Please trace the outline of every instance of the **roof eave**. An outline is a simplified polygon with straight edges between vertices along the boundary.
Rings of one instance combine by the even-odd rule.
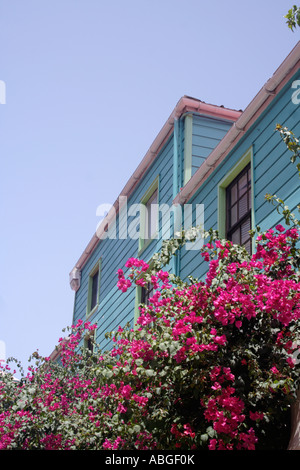
[[[224,119],[234,122],[240,117],[241,111],[231,109],[221,106],[212,105],[184,95],[178,102],[176,106],[155,139],[144,157],[126,184],[112,208],[100,225],[70,273],[69,278],[71,288],[76,291],[80,285],[80,272],[99,242],[106,226],[119,210],[119,200],[124,196],[129,197],[140,180],[157,156],[159,152],[170,136],[174,125],[174,121],[184,114],[190,112],[201,114],[220,119]]]
[[[300,67],[300,40],[294,48],[274,73],[272,77],[268,80],[227,133],[184,187],[176,197],[173,202],[175,204],[182,204],[187,203],[214,170],[224,159],[228,154],[237,144],[242,137],[268,106],[279,92],[293,76]]]

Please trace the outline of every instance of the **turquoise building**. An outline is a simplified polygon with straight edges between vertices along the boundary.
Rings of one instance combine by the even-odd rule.
[[[117,287],[117,269],[122,268],[129,257],[138,257],[149,263],[153,254],[160,250],[162,240],[171,237],[182,224],[185,229],[197,223],[202,223],[206,229],[213,228],[219,230],[220,235],[246,246],[249,251],[254,250],[248,231],[258,225],[264,230],[278,223],[279,216],[265,199],[265,193],[275,194],[283,199],[290,209],[294,209],[300,199],[299,178],[295,166],[290,163],[290,155],[275,128],[277,123],[287,127],[300,137],[300,41],[243,112],[212,105],[187,96],[181,98],[143,159],[74,266],[70,274],[70,284],[75,293],[72,324],[80,319],[96,323],[95,339],[103,351],[111,346],[104,333],[114,330],[128,322],[134,323],[139,302],[147,300],[143,289],[137,287],[122,293]],[[176,262],[170,264],[169,269],[184,278],[190,275],[200,278],[204,275],[207,265],[199,253],[199,247],[192,245],[182,249]]]

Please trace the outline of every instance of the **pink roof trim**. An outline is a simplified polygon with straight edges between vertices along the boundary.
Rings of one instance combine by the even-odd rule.
[[[104,227],[119,209],[118,205],[120,196],[130,196],[136,186],[142,177],[153,162],[173,130],[174,121],[184,114],[190,112],[201,114],[211,117],[228,120],[234,122],[239,118],[242,112],[220,106],[209,104],[187,96],[183,96],[179,101],[173,111],[153,142],[151,146],[120,194],[114,205],[114,211],[107,215],[102,225]],[[93,236],[79,259],[70,274],[70,282],[74,277],[74,273],[82,268],[100,240],[99,237],[101,234],[98,230]]]

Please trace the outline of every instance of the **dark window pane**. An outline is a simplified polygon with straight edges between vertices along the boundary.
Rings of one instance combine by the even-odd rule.
[[[236,223],[238,219],[237,208],[237,204],[235,204],[231,209],[231,211],[230,216],[231,214],[230,225],[232,226]]]
[[[149,299],[153,296],[154,292],[154,287],[152,283],[148,283],[146,287],[142,287],[141,298],[141,303],[146,304],[144,305],[149,305]]]
[[[248,198],[247,194],[246,194],[242,196],[242,197],[239,201],[239,219],[240,219],[245,216],[246,213],[247,215],[248,209]]]
[[[247,190],[248,185],[247,182],[247,173],[242,176],[241,177],[238,182],[239,193],[239,197],[244,194]]]
[[[86,347],[89,351],[93,352],[93,341],[92,337],[89,336],[86,341]]]
[[[146,298],[146,290],[143,286],[141,289],[141,303],[143,304],[147,303],[145,302]]]
[[[235,179],[228,187],[226,192],[227,202],[226,200],[227,208],[227,238],[236,244],[245,245],[251,253],[251,238],[249,234],[251,227],[251,169],[249,164]]]
[[[231,205],[234,204],[237,200],[237,184],[234,184],[231,189]]]
[[[231,241],[235,244],[240,244],[240,228],[239,228],[233,232],[231,236]]]
[[[98,283],[99,271],[97,271],[92,278],[92,283],[91,302],[91,310],[95,307],[97,303],[98,291]]]

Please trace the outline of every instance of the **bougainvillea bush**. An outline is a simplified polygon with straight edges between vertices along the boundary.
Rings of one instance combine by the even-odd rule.
[[[33,358],[36,362],[20,382],[14,382],[12,373],[4,370],[0,382],[0,449],[21,449],[186,450],[286,449],[290,435],[289,418],[299,385],[299,364],[297,360],[299,348],[300,295],[299,265],[300,261],[298,221],[277,197],[268,197],[282,208],[287,227],[280,225],[263,233],[257,227],[255,252],[251,256],[244,248],[218,238],[218,234],[211,230],[204,234],[204,246],[196,256],[202,256],[208,267],[205,279],[180,279],[164,270],[171,258],[184,243],[197,235],[197,229],[181,233],[172,240],[163,242],[162,250],[153,257],[151,267],[142,260],[131,258],[117,273],[118,288],[124,292],[138,285],[146,287],[150,281],[155,289],[148,305],[140,305],[140,315],[134,328],[129,325],[109,334],[113,345],[110,351],[102,352],[95,343],[93,352],[81,346],[87,334],[91,338],[96,325],[81,321],[71,327],[68,336],[59,340],[60,362],[54,362],[35,353]]]
[[[68,337],[60,340],[61,363],[54,363],[35,354],[36,364],[21,383],[15,383],[9,373],[3,375],[0,387],[0,449],[11,449],[235,449],[286,448],[289,436],[288,417],[298,386],[299,367],[296,362],[299,334],[300,304],[300,284],[297,270],[299,231],[295,228],[285,229],[279,224],[275,229],[258,235],[256,252],[252,257],[241,247],[218,239],[214,232],[208,232],[209,240],[202,249],[202,255],[209,264],[206,280],[189,279],[187,283],[158,268],[182,242],[177,239],[170,241],[155,259],[155,266],[151,270],[145,262],[131,258],[126,264],[127,276],[121,268],[118,273],[118,287],[125,292],[133,285],[152,282],[156,290],[148,305],[141,305],[136,328],[120,328],[112,335],[113,349],[102,354],[95,345],[93,353],[79,347],[86,334],[91,334],[96,325],[80,322],[72,327]]]

